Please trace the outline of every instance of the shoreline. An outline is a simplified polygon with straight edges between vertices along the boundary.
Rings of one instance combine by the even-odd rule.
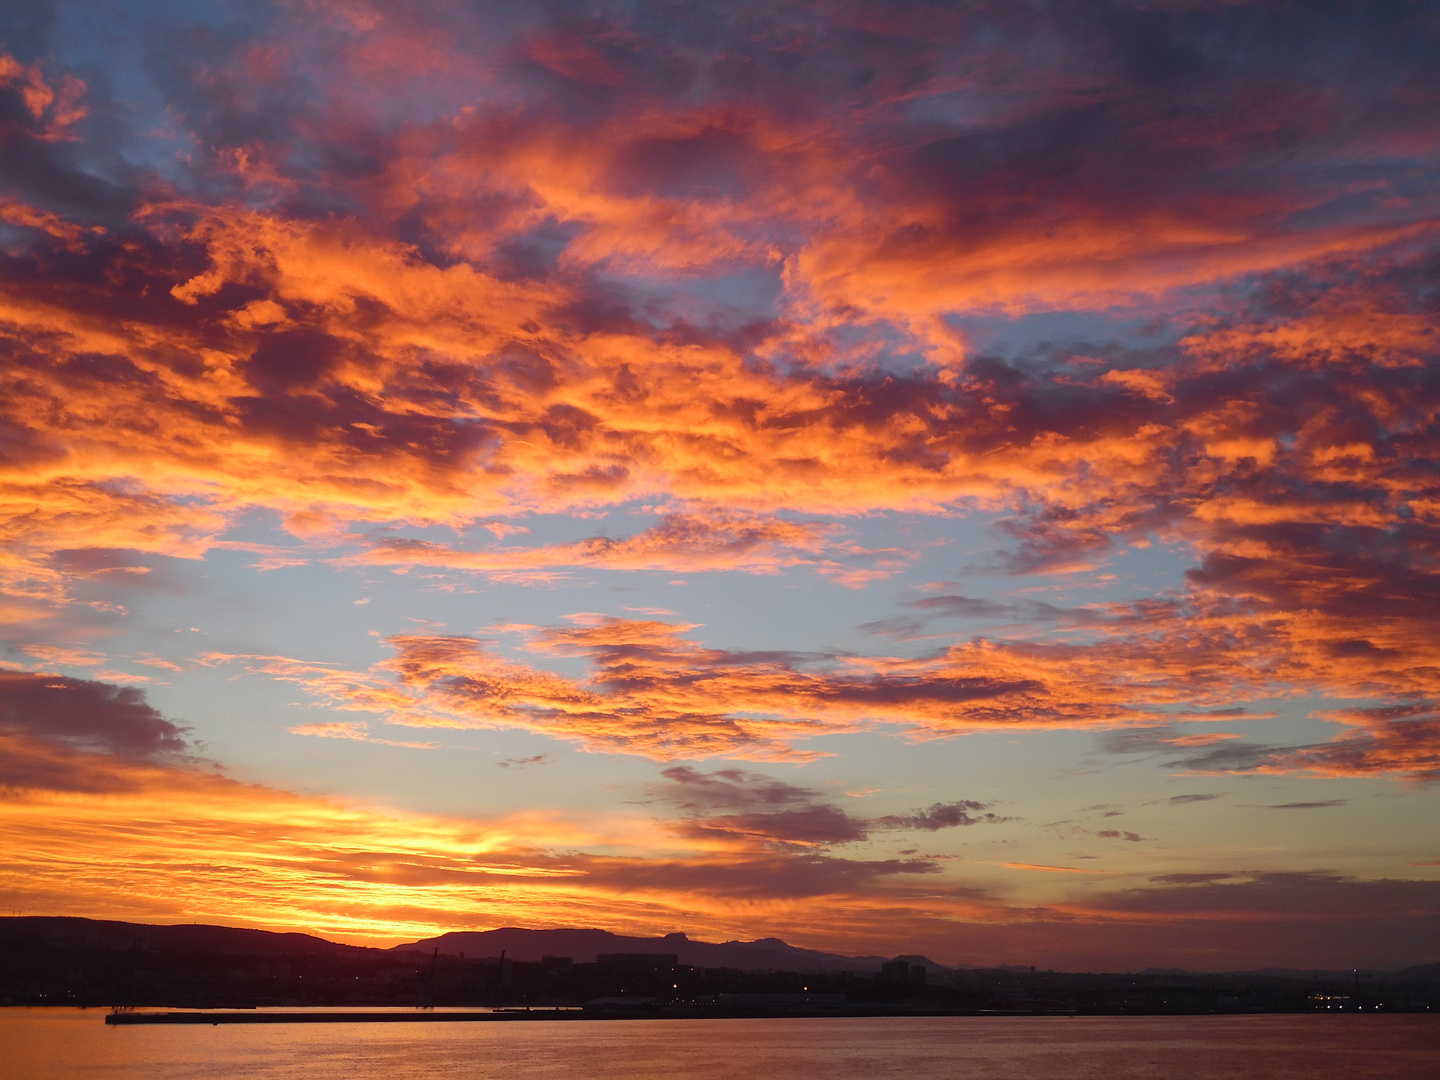
[[[112,1026],[169,1025],[383,1023],[529,1022],[557,1022],[700,1019],[929,1018],[1120,1018],[1338,1015],[1321,1011],[1169,1012],[1083,1012],[1067,1010],[896,1010],[857,1007],[816,1010],[611,1009],[587,1010],[574,1008],[497,1010],[492,1012],[459,1011],[279,1012],[220,1012],[182,1011],[143,1013],[109,1013],[103,1023]],[[1369,1013],[1347,1010],[1343,1015],[1419,1016],[1435,1014],[1425,1010],[1375,1010]]]
[[[866,1008],[818,1010],[685,1010],[616,1009],[589,1010],[561,1009],[503,1010],[488,1012],[435,1011],[431,1012],[250,1012],[228,1013],[217,1012],[111,1013],[105,1017],[105,1024],[116,1026],[171,1024],[182,1025],[332,1023],[539,1022],[696,1019],[831,1018],[976,1016],[980,1015],[1075,1016],[1073,1012],[984,1013],[931,1010],[879,1010]]]

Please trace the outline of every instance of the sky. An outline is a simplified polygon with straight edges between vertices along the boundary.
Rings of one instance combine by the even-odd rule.
[[[291,0],[245,3],[35,2],[0,9],[0,912],[255,926],[386,946],[455,929],[580,926],[717,940],[771,937],[826,951],[1091,970],[1397,967],[1440,959],[1440,212],[1440,5],[1430,2],[747,3]]]

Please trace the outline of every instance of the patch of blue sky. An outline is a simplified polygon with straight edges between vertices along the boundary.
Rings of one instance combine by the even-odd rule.
[[[1140,352],[1134,359],[1142,361],[1156,350],[1170,346],[1184,331],[1156,312],[1137,313],[1134,306],[1105,310],[1063,311],[1039,311],[1022,315],[970,313],[948,315],[945,321],[965,336],[971,354],[992,355],[1007,359],[1046,359],[1055,352],[1090,354],[1113,361],[1117,367],[1139,366],[1126,361],[1125,353]]]
[[[910,376],[929,371],[935,360],[909,331],[892,323],[882,322],[867,322],[862,324],[841,324],[827,327],[823,333],[823,361],[817,363],[811,351],[799,359],[799,366],[813,368],[837,374],[850,374],[857,371],[871,373],[875,376]],[[779,359],[786,360],[793,357],[782,353]]]
[[[723,330],[774,317],[783,288],[779,264],[749,265],[725,273],[677,274],[654,276],[613,273],[606,276],[630,292],[643,316],[656,325],[665,326],[680,322]]]
[[[1299,203],[1284,219],[1284,226],[1300,233],[1330,227],[1354,227],[1357,222],[1398,223],[1432,219],[1440,201],[1440,183],[1437,179],[1436,166],[1440,164],[1440,154],[1433,152],[1420,158],[1412,153],[1393,157],[1377,155],[1358,160],[1352,157],[1339,156],[1316,164],[1298,177],[1312,193],[1312,198]]]
[[[904,104],[903,112],[908,120],[921,125],[936,125],[953,128],[957,134],[967,131],[997,128],[1015,123],[1025,111],[1053,96],[1053,91],[1039,86],[1029,90],[1022,87],[990,86],[973,84],[964,87],[915,97]]]
[[[119,106],[129,128],[98,141],[106,146],[117,134],[126,139],[118,150],[129,164],[178,181],[188,177],[189,169],[179,157],[195,148],[188,132],[177,124],[168,91],[155,74],[168,70],[168,63],[157,63],[180,34],[200,32],[242,38],[273,17],[274,6],[263,1],[242,5],[202,0],[146,0],[134,3],[109,3],[92,0],[61,0],[50,5],[51,21],[36,49],[43,50],[43,59],[86,80],[92,92],[100,91]]]

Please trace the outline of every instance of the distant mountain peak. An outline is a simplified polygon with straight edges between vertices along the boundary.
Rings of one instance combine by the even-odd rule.
[[[545,955],[569,956],[579,963],[594,962],[601,953],[675,954],[679,963],[689,966],[749,970],[810,970],[876,972],[887,957],[838,955],[794,947],[774,936],[750,941],[733,940],[720,943],[697,941],[680,931],[656,937],[631,937],[595,929],[564,928],[540,929],[506,927],[483,931],[455,931],[395,947],[395,951],[439,949],[443,954],[464,954],[471,958],[504,955],[518,962],[539,962]],[[912,958],[938,972],[945,967],[920,957]]]

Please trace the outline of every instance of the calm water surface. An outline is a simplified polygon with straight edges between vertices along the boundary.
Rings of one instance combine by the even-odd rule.
[[[1440,1016],[1274,1016],[1173,1018],[925,1018],[622,1021],[563,1023],[106,1027],[104,1010],[0,1009],[0,1076],[7,1080],[106,1080],[257,1077],[314,1080],[407,1080],[436,1077],[508,1080],[644,1080],[688,1076],[700,1080],[1059,1080],[1192,1080],[1296,1080],[1366,1078],[1433,1080],[1440,1076]]]

